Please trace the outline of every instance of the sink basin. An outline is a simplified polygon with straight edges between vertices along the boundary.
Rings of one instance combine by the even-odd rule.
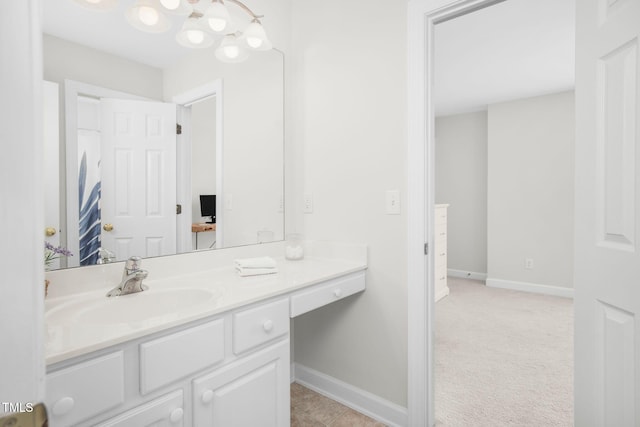
[[[138,322],[171,315],[187,311],[189,312],[213,306],[223,293],[222,289],[215,291],[204,289],[151,289],[142,292],[116,297],[109,297],[75,299],[52,308],[45,313],[46,321],[59,323],[74,322],[79,322],[86,325],[94,324],[99,325]]]

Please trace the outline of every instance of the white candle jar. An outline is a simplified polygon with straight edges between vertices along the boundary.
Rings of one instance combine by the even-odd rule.
[[[304,251],[302,241],[302,236],[299,234],[290,234],[286,236],[285,255],[286,259],[291,260],[300,260],[304,258]]]

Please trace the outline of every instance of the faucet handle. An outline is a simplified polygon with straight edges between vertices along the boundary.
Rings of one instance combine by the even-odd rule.
[[[132,256],[126,261],[125,268],[125,269],[130,270],[139,270],[142,263],[142,258],[138,256]]]
[[[100,247],[98,251],[98,257],[97,264],[103,264],[110,263],[114,261],[116,257],[114,253],[102,247]]]

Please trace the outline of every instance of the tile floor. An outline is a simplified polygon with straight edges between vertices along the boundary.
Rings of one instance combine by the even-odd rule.
[[[385,425],[370,418],[326,397],[296,383],[291,384],[291,427],[384,427]]]

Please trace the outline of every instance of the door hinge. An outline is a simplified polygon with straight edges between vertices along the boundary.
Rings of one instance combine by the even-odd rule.
[[[176,214],[179,215],[182,213],[182,208],[181,204],[177,204],[176,207]]]
[[[182,128],[181,124],[176,124],[176,133],[177,135],[181,135],[182,133]]]
[[[429,246],[428,243],[425,243],[424,246],[424,254],[427,255],[428,255],[429,251],[428,253]]]

